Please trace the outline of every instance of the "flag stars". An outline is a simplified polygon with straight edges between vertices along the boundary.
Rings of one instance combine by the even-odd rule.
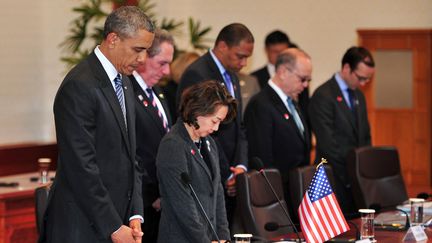
[[[312,201],[315,201],[320,199],[332,193],[332,190],[330,186],[329,182],[325,173],[324,167],[319,167],[318,171],[314,176],[308,190],[308,193]]]

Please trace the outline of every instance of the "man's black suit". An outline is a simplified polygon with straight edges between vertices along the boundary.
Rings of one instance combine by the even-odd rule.
[[[298,105],[300,108],[303,114],[303,116],[309,125],[308,111],[309,97],[309,88],[307,87],[299,94],[298,99]],[[268,86],[268,82],[270,78],[271,78],[266,65],[266,66],[263,67],[251,73],[253,76],[257,77],[261,89],[264,89],[264,87]]]
[[[285,198],[290,198],[289,191],[288,178],[289,170],[302,166],[309,165],[310,159],[310,137],[309,130],[305,121],[301,113],[297,107],[297,109],[305,130],[304,134],[302,135],[296,124],[292,115],[288,110],[284,103],[271,86],[267,85],[265,88],[252,98],[246,108],[244,120],[246,128],[249,148],[249,157],[259,157],[263,162],[266,168],[277,168],[281,173],[283,179],[284,185]],[[292,209],[291,212],[297,211]]]
[[[242,101],[239,81],[237,75],[228,71],[231,78],[235,96],[238,102],[238,112],[234,121],[226,124],[220,124],[219,130],[211,135],[214,139],[218,147],[221,179],[221,183],[225,184],[231,174],[230,166],[234,167],[240,164],[244,165],[247,169],[247,143],[245,131],[242,122]],[[212,58],[210,52],[207,52],[188,67],[183,74],[180,81],[177,93],[177,101],[179,101],[181,93],[188,87],[197,83],[209,80],[216,80],[224,84],[224,80],[216,64]],[[233,224],[233,218],[235,207],[235,198],[233,197],[226,196],[226,207],[228,220],[231,227]]]
[[[222,183],[226,181],[231,173],[229,169],[230,166],[235,166],[241,163],[247,166],[247,143],[244,128],[242,124],[242,115],[241,117],[242,105],[239,81],[235,73],[229,72],[232,82],[236,98],[238,102],[238,111],[236,119],[234,121],[227,124],[221,124],[218,131],[211,135],[219,146],[220,158],[221,175]],[[216,64],[212,58],[210,53],[207,52],[188,67],[182,75],[177,93],[177,98],[178,102],[182,91],[186,88],[197,83],[209,80],[217,80],[224,84],[224,80]]]
[[[317,139],[316,162],[323,158],[327,159],[334,171],[334,174],[339,183],[336,183],[342,188],[336,188],[336,192],[343,202],[345,193],[350,198],[349,187],[349,182],[346,171],[346,157],[349,151],[358,147],[369,145],[371,144],[370,128],[367,115],[366,102],[363,93],[359,90],[355,90],[355,96],[357,97],[356,108],[357,113],[355,118],[351,110],[345,100],[338,84],[334,76],[322,85],[314,92],[309,105],[309,114],[312,127]],[[341,206],[344,208],[344,201]]]
[[[159,145],[162,138],[166,133],[166,131],[156,109],[153,106],[147,95],[138,83],[132,74],[130,77],[134,90],[136,110],[136,125],[137,157],[138,161],[145,171],[143,178],[142,185],[144,204],[144,224],[143,230],[145,234],[143,237],[143,242],[155,242],[157,238],[158,228],[160,216],[160,212],[156,212],[152,205],[153,202],[160,197],[156,169],[156,157]],[[154,86],[153,90],[162,105],[168,120],[168,127],[170,127],[172,123],[170,117],[168,107],[161,90],[158,86]]]
[[[57,93],[54,104],[54,112],[59,153],[57,172],[51,191],[45,218],[45,230],[41,235],[40,242],[111,242],[110,235],[123,224],[128,225],[130,216],[143,214],[141,190],[141,176],[138,172],[138,165],[135,159],[135,112],[132,87],[127,76],[123,75],[124,96],[127,115],[127,126],[117,97],[112,84],[96,55],[93,53],[70,71],[62,83]]]

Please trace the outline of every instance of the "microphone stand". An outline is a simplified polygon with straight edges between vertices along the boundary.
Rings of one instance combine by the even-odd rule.
[[[264,169],[262,169],[258,172],[261,174],[262,174],[266,182],[267,183],[276,199],[277,199],[278,203],[283,210],[284,213],[292,226],[293,229],[298,239],[298,242],[302,242],[301,238],[298,231],[295,226],[290,217],[289,214],[286,209],[283,205],[276,192],[270,182],[265,173]]]
[[[190,182],[190,179],[188,175],[182,173],[181,176],[182,181],[187,184],[191,191],[191,193],[194,198],[198,204],[200,209],[206,220],[210,226],[213,233],[216,238],[218,243],[221,243],[219,238],[210,220],[201,203]]]

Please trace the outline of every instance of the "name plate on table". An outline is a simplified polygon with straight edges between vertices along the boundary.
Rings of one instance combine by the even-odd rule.
[[[408,231],[404,237],[403,240],[404,241],[412,240],[419,241],[427,240],[428,238],[422,226],[420,225],[416,226],[410,227]]]

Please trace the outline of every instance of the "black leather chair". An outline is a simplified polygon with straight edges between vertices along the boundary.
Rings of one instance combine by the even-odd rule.
[[[369,146],[355,149],[347,156],[347,168],[351,183],[353,195],[357,208],[362,208],[379,207],[383,209],[389,209],[398,205],[408,199],[407,193],[401,172],[398,152],[396,148],[387,146],[375,147]]]
[[[266,223],[273,222],[279,225],[289,225],[289,221],[286,217],[283,210],[276,199],[264,178],[259,172],[254,170],[247,173],[240,174],[236,178],[237,200],[237,209],[239,212],[243,227],[244,233],[250,233],[256,236],[268,239],[272,239],[278,236],[293,232],[291,227],[284,226],[275,231],[267,231],[264,227]],[[282,182],[280,174],[277,169],[264,169],[265,172],[276,193],[284,206],[287,209],[282,186]],[[235,234],[239,232],[231,232]]]
[[[299,167],[294,169],[289,172],[289,185],[290,189],[289,191],[291,204],[295,212],[296,212],[304,196],[304,194],[308,188],[311,182],[313,176],[316,170],[316,165],[310,165],[308,166]],[[333,171],[329,165],[325,164],[325,170],[330,183],[333,189],[335,184],[334,180]]]
[[[50,183],[43,186],[36,188],[35,193],[35,212],[37,228],[38,233],[41,233],[43,224],[43,219],[47,206],[48,197],[51,185],[51,183]]]

